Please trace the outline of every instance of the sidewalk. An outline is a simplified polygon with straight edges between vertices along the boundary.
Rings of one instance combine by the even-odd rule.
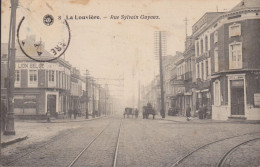
[[[28,139],[31,139],[35,141],[39,141],[39,142],[55,135],[62,131],[66,130],[80,127],[80,125],[78,124],[71,124],[71,126],[65,126],[61,123],[80,122],[87,121],[91,121],[97,119],[103,118],[104,116],[94,118],[90,117],[88,118],[90,119],[85,119],[85,117],[81,116],[83,117],[77,117],[77,119],[74,119],[74,118],[70,120],[66,119],[51,119],[51,122],[49,123],[48,124],[46,120],[15,120],[15,135],[6,136],[6,135],[1,134],[1,147],[4,148],[15,143]]]
[[[204,119],[200,119],[197,117],[191,117],[191,120],[189,121],[187,121],[186,117],[182,116],[166,116],[166,118],[164,119],[160,118],[160,119],[168,121],[179,122],[185,122],[202,123],[236,123],[253,124],[260,124],[260,121],[248,120],[220,120]]]

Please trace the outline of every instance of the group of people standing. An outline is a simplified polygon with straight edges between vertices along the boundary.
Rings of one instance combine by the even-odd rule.
[[[206,119],[207,115],[207,106],[205,105],[201,105],[198,110],[198,113],[199,119]],[[187,104],[186,111],[186,116],[188,122],[191,118],[191,107],[188,105]]]
[[[74,117],[74,119],[76,119],[78,114],[79,114],[78,110],[76,109],[69,109],[68,114],[68,119],[72,119],[72,114]]]

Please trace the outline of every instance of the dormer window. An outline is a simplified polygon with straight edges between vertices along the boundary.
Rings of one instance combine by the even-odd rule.
[[[238,36],[242,35],[241,34],[241,24],[237,24],[235,23],[229,26],[229,37]]]

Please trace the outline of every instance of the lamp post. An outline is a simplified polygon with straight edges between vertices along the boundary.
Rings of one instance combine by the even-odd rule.
[[[8,108],[7,117],[6,128],[4,132],[5,135],[15,135],[14,124],[14,85],[15,77],[14,79],[15,71],[15,57],[16,53],[15,42],[16,21],[16,11],[18,4],[18,0],[11,0],[11,18],[10,23],[11,39],[9,39],[11,43],[10,54],[9,56],[8,54],[9,64],[8,62],[9,80],[9,84],[7,93],[8,95]],[[9,45],[10,47],[10,42]]]
[[[92,87],[93,93],[92,97],[93,101],[93,108],[92,108],[93,110],[92,113],[93,111],[92,116],[95,117],[95,91],[94,93],[95,90],[94,85],[95,87],[94,80],[93,78],[92,83]]]
[[[85,94],[86,98],[86,119],[90,118],[89,117],[88,108],[88,100],[89,102],[88,95],[88,70],[86,70],[86,96]]]

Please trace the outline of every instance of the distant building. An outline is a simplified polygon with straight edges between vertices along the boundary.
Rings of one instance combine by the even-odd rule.
[[[192,35],[195,40],[195,67],[196,71],[195,76],[197,80],[196,81],[194,85],[195,85],[196,106],[196,110],[204,106],[206,106],[208,111],[211,112],[212,108],[211,109],[212,104],[211,91],[211,62],[210,51],[213,46],[211,42],[213,39],[209,30],[207,27],[211,25],[214,20],[223,14],[223,12],[207,12],[192,26],[192,30],[193,34]]]
[[[192,36],[187,36],[186,38],[185,45],[185,49],[183,54],[184,58],[185,66],[185,71],[183,79],[184,79],[184,85],[185,89],[184,96],[185,100],[184,103],[185,108],[183,109],[186,111],[187,106],[190,106],[192,111],[192,115],[194,115],[194,113],[197,109],[197,99],[196,86],[193,85],[197,85],[196,84],[195,67],[195,52],[194,41],[195,41]]]

